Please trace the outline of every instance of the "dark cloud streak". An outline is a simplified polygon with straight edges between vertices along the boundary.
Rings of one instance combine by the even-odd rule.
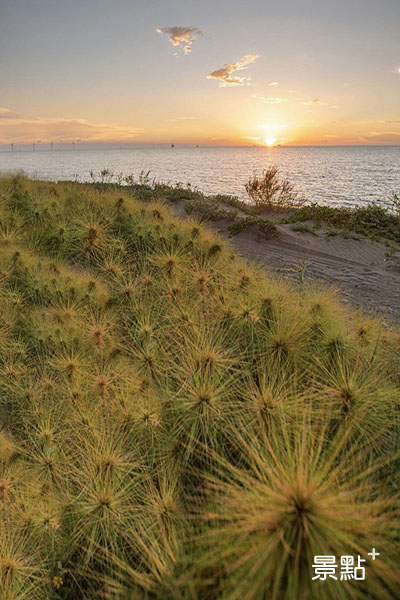
[[[170,43],[175,47],[181,48],[185,54],[189,54],[192,50],[192,45],[197,38],[204,35],[197,27],[189,26],[183,27],[177,26],[172,27],[160,28],[156,30],[157,32],[168,36]]]

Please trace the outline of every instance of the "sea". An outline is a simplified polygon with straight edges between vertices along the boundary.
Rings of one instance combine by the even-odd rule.
[[[56,181],[61,180],[91,181],[93,177],[99,179],[101,170],[108,169],[114,173],[115,178],[131,175],[138,181],[141,173],[148,173],[151,180],[172,184],[189,185],[207,194],[230,194],[246,200],[245,184],[254,174],[261,175],[263,170],[273,165],[277,166],[282,176],[288,179],[295,185],[295,189],[308,201],[335,206],[354,206],[375,203],[386,205],[391,194],[400,192],[400,147],[376,146],[280,147],[267,148],[259,147],[147,146],[124,148],[90,149],[75,145],[74,149],[65,147],[51,149],[37,143],[35,151],[27,148],[12,151],[7,149],[0,150],[0,172],[8,173],[21,171],[34,178]]]

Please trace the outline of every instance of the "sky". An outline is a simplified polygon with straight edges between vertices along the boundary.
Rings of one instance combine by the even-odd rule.
[[[0,144],[69,143],[115,144],[288,145],[400,144],[400,0],[0,0]]]

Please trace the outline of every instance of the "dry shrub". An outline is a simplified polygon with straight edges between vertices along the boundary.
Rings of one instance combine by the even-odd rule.
[[[262,176],[253,175],[245,186],[245,188],[256,209],[260,212],[266,210],[270,211],[277,210],[285,210],[298,208],[304,204],[305,199],[299,196],[298,192],[294,189],[294,185],[286,179],[280,177],[278,167],[272,166],[262,172]]]

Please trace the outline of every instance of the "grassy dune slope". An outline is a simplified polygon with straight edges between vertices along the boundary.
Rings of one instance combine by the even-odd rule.
[[[241,262],[218,240],[194,223],[179,223],[162,204],[136,201],[122,189],[108,190],[86,184],[33,182],[19,176],[0,180],[0,530],[0,587],[3,600],[90,598],[183,600],[210,599],[392,599],[400,597],[399,565],[400,545],[397,466],[400,353],[399,333],[383,330],[380,323],[346,312],[328,293],[309,288],[300,293]],[[313,555],[358,555],[366,559],[366,581],[313,581]],[[381,556],[373,563],[367,555],[374,546]]]

